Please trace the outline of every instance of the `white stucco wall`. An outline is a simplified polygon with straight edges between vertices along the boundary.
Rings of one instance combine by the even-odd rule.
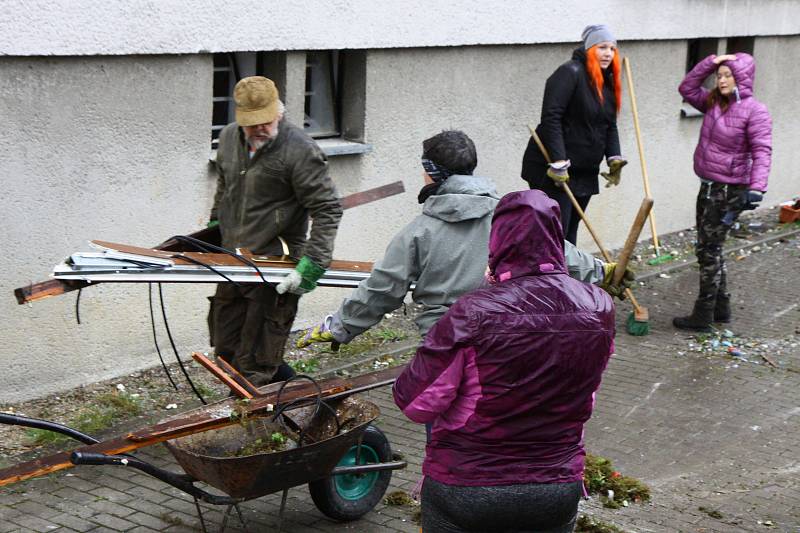
[[[680,39],[708,36],[752,35],[783,35],[800,33],[800,3],[795,0],[609,0],[600,3],[581,0],[540,1],[520,0],[410,0],[378,3],[370,0],[315,0],[311,1],[275,0],[269,2],[198,0],[73,0],[55,3],[49,0],[4,0],[0,28],[0,55],[108,55],[194,53],[232,51],[372,48],[566,42],[576,40],[586,23],[611,22],[619,40]]]
[[[94,57],[90,58],[0,58],[0,167],[5,175],[0,207],[5,223],[4,253],[0,259],[0,314],[4,317],[0,329],[0,402],[22,399],[125,373],[157,362],[151,339],[146,285],[98,286],[83,291],[80,308],[83,325],[76,325],[74,315],[75,292],[26,306],[18,305],[12,295],[13,288],[45,279],[54,263],[94,239],[152,245],[171,235],[199,226],[207,218],[207,163],[211,101],[211,63],[210,56]],[[184,349],[202,348],[207,335],[203,326],[207,286],[165,286],[169,318],[179,346]],[[169,348],[162,331],[162,348]]]

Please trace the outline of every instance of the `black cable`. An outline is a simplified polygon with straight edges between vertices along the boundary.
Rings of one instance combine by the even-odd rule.
[[[241,285],[219,271],[210,265],[199,260],[183,254],[176,254],[171,257],[183,259],[192,263],[206,268],[225,279],[228,282],[233,284],[238,287],[242,286]]]
[[[170,238],[178,241],[193,245],[203,251],[221,253],[231,256],[248,266],[254,269],[265,283],[267,282],[257,265],[247,258],[228,249],[214,245],[193,237],[182,235],[177,235]],[[177,256],[186,259],[187,257],[179,254]],[[199,263],[206,267],[203,263]]]
[[[170,330],[167,319],[161,283],[158,283],[158,289],[163,319],[166,332],[175,356],[178,363],[186,379],[193,391],[200,400],[202,404],[207,405],[206,401],[196,388],[187,371],[180,357]]]
[[[77,294],[75,304],[75,313],[77,324],[79,325],[81,324],[80,315],[80,299],[82,292],[82,288],[79,288]]]
[[[152,298],[152,283],[148,283],[148,296],[150,316],[153,336],[154,345],[161,363],[163,369],[171,384],[176,391],[178,391],[178,387],[173,379],[165,362],[158,343],[157,336],[154,313]]]

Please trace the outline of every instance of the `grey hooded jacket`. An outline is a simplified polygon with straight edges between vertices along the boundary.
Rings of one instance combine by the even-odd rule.
[[[423,337],[427,332],[460,296],[482,285],[488,258],[488,243],[493,212],[500,199],[494,185],[489,179],[477,176],[453,175],[442,184],[435,195],[430,196],[423,205],[423,212],[399,232],[388,245],[383,259],[376,263],[369,278],[361,282],[331,318],[329,327],[337,341],[346,343],[379,322],[385,314],[399,308],[412,285],[412,300],[423,307],[415,321]],[[603,279],[602,263],[565,242],[565,249],[570,276],[592,284]]]

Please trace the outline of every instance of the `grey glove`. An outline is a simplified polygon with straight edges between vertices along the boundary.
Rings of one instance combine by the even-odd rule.
[[[743,201],[744,199],[742,210],[753,210],[759,207],[759,203],[763,200],[763,194],[761,191],[753,190],[748,190],[743,195]]]

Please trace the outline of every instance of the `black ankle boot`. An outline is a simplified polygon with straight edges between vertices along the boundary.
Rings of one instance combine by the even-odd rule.
[[[730,294],[719,294],[716,299],[713,315],[713,321],[721,323],[729,323],[731,319]]]
[[[673,325],[678,329],[702,332],[712,332],[711,324],[714,316],[715,299],[705,300],[698,300],[695,301],[693,312],[688,316],[673,318]]]

